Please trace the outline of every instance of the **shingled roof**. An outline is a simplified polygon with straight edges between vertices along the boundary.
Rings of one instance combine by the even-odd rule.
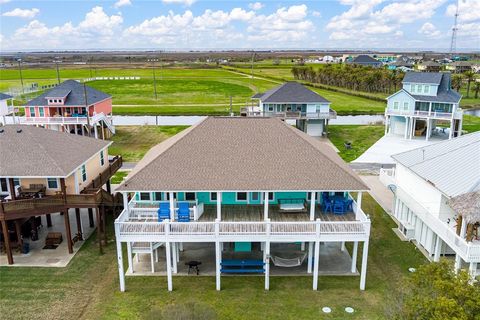
[[[93,156],[112,143],[112,142],[71,134],[67,134],[63,132],[30,126],[24,125],[7,125],[0,128],[0,172],[0,177],[67,177],[75,170]]]
[[[44,106],[48,104],[47,99],[49,97],[58,97],[60,98],[66,95],[66,99],[64,103],[65,106],[86,106],[85,100],[84,85],[74,80],[66,80],[54,88],[45,92],[39,96],[27,102],[25,106]],[[105,93],[85,85],[87,96],[88,106],[99,102],[111,97],[111,96]]]
[[[290,191],[325,190],[334,191],[357,190],[369,190],[362,181],[334,151],[331,147],[276,118],[213,117],[209,117],[196,125],[191,127],[151,149],[116,191],[249,191],[253,190],[264,191]]]
[[[359,55],[353,59],[352,63],[363,64],[382,64],[382,62],[368,55]]]
[[[1,93],[0,94],[0,100],[4,100],[13,98],[12,96],[7,94]]]
[[[297,82],[291,81],[292,82],[287,82],[264,93],[254,95],[252,98],[260,99],[263,103],[331,103],[329,101],[315,92],[307,88],[303,85]]]
[[[423,95],[419,95],[409,94],[417,101],[453,103],[458,103],[462,96],[457,92],[451,88],[451,73],[431,72],[407,72],[402,82],[405,83],[415,83],[430,84],[434,84],[438,85],[437,96]]]

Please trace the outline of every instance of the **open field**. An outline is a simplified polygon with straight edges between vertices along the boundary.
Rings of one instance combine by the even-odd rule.
[[[112,138],[113,143],[109,150],[109,155],[122,155],[124,161],[129,162],[138,162],[150,148],[185,129],[185,126],[116,126],[116,133]]]
[[[127,293],[118,292],[118,277],[114,243],[109,243],[103,255],[99,255],[94,234],[87,242],[66,268],[36,268],[0,267],[0,296],[2,316],[6,319],[176,319],[175,314],[195,314],[196,318],[213,319],[277,319],[281,317],[285,319],[386,319],[385,312],[399,282],[408,275],[408,267],[417,267],[426,261],[412,243],[400,241],[391,230],[394,226],[393,222],[368,194],[363,201],[363,209],[372,218],[372,232],[369,250],[369,261],[366,292],[358,289],[359,277],[336,277],[324,276],[319,278],[319,292],[311,291],[312,277],[271,277],[271,290],[266,293],[263,289],[264,278],[257,276],[238,276],[222,277],[222,292],[215,291],[215,277],[178,276],[173,279],[175,291],[171,292],[166,291],[166,277],[126,277]],[[329,306],[334,311],[329,315],[322,314],[322,306]],[[353,315],[347,315],[343,310],[348,305],[356,310]],[[113,230],[111,222],[107,230]]]

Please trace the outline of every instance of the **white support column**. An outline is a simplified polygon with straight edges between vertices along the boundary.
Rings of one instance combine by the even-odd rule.
[[[385,130],[384,135],[387,135],[388,131],[389,121],[389,116],[387,115],[385,115]]]
[[[175,221],[175,209],[174,198],[174,194],[173,192],[169,192],[169,196],[170,212],[170,219],[171,221]]]
[[[475,278],[477,267],[477,263],[475,262],[471,262],[469,266],[469,273],[473,280],[474,276]]]
[[[269,203],[269,194],[268,192],[264,192],[264,219],[265,221],[268,220]]]
[[[317,239],[317,241],[315,241],[314,255],[314,261],[313,280],[313,290],[317,290],[318,288],[318,283],[319,263],[319,251],[320,243]]]
[[[158,248],[154,250],[155,262],[158,263],[159,262],[158,253]]]
[[[360,290],[365,290],[366,280],[367,269],[368,253],[369,240],[366,240],[363,245],[363,249],[362,262],[360,280]]]
[[[313,221],[315,218],[315,200],[316,192],[312,191],[311,193],[310,210],[310,221]]]
[[[182,252],[184,251],[183,246],[183,242],[180,242],[179,245],[179,251]]]
[[[174,242],[172,242],[172,259],[173,273],[176,274],[177,272],[177,244]]]
[[[466,237],[467,223],[465,219],[462,219],[462,223],[461,227],[460,236],[461,238],[465,238]]]
[[[439,262],[440,258],[442,243],[442,242],[441,238],[437,235],[435,247],[434,256],[434,262]]]
[[[429,118],[427,118],[427,124],[426,137],[426,141],[428,141],[430,137],[431,129],[431,119]]]
[[[462,262],[462,260],[460,256],[461,255],[456,254],[455,259],[454,269],[455,273],[459,273],[457,272],[460,270]]]
[[[97,125],[94,125],[94,136],[97,140],[98,138],[98,136]]]
[[[132,249],[132,244],[131,242],[127,242],[127,246],[128,264],[130,270],[133,275],[134,272],[133,262]]]
[[[127,213],[129,213],[128,198],[128,194],[127,192],[123,192],[122,194],[123,198],[123,201],[124,209],[128,210],[127,211]]]
[[[357,211],[355,212],[355,216],[356,220],[358,220],[360,219],[359,214],[360,209],[361,211],[362,201],[362,195],[363,195],[362,191],[359,191],[357,194]]]
[[[309,242],[308,248],[307,267],[307,273],[312,273],[312,264],[313,252],[313,248],[314,242]]]
[[[346,250],[345,241],[342,241],[341,244],[341,251],[344,252]]]
[[[269,285],[270,267],[270,241],[267,240],[265,243],[264,247],[265,259],[264,257],[265,267],[265,290],[269,290]]]
[[[172,263],[171,256],[171,247],[170,242],[166,241],[165,244],[166,259],[167,273],[167,285],[168,291],[172,291],[173,290],[172,277],[172,268],[171,261]]]
[[[217,218],[220,222],[221,220],[221,208],[222,196],[222,192],[217,192]]]
[[[458,120],[459,122],[458,136],[461,136],[462,135],[463,125],[463,118],[462,118]]]
[[[452,118],[450,121],[449,139],[452,139],[453,137],[454,125],[454,121]]]
[[[405,117],[405,130],[404,139],[407,139],[408,138],[409,122],[409,118],[407,117]]]
[[[358,251],[358,241],[355,241],[353,244],[352,259],[351,268],[351,272],[354,273],[356,272],[356,267]]]
[[[153,244],[154,243],[150,242],[150,252],[151,268],[152,274],[155,273],[155,266],[154,255]]]
[[[215,242],[216,260],[216,290],[219,291],[221,290],[221,266],[221,254],[222,256],[220,242],[218,241]]]
[[[125,277],[123,263],[123,259],[122,254],[123,256],[122,249],[122,245],[119,239],[120,230],[118,225],[116,225],[115,228],[117,238],[116,242],[117,250],[117,259],[119,275],[120,289],[121,293],[125,291]]]
[[[177,242],[175,248],[176,246],[176,262],[179,263],[180,259],[180,243]]]

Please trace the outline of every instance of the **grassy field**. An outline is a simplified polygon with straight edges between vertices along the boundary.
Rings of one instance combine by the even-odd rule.
[[[129,162],[136,162],[140,160],[148,150],[157,144],[174,135],[186,128],[186,126],[116,126],[116,133],[112,138],[113,143],[109,150],[109,155],[122,155],[124,161]]]
[[[329,125],[329,137],[332,142],[339,150],[340,157],[347,162],[349,162],[357,158],[367,150],[372,145],[384,135],[384,126],[350,125]],[[347,142],[351,142],[351,149],[346,149],[344,143]]]
[[[127,277],[127,291],[123,293],[118,292],[118,276],[115,253],[115,245],[110,242],[102,256],[98,252],[95,235],[86,242],[67,268],[42,268],[0,267],[0,296],[2,317],[6,319],[185,319],[279,319],[371,319],[385,319],[385,309],[399,282],[408,275],[408,268],[425,263],[425,259],[412,243],[400,241],[391,230],[395,224],[368,194],[363,201],[363,209],[372,218],[372,232],[369,250],[369,261],[366,292],[358,289],[359,277],[340,277],[324,276],[319,278],[319,292],[311,291],[312,277],[271,277],[271,290],[266,293],[263,289],[264,277],[250,276],[222,277],[222,292],[215,291],[215,277],[174,277],[174,292],[166,292],[166,277]],[[329,315],[322,314],[322,306],[329,306],[334,311]],[[348,305],[357,311],[352,315],[346,314],[343,310]],[[194,313],[195,317],[183,318],[178,315]],[[110,223],[108,230],[113,230]]]

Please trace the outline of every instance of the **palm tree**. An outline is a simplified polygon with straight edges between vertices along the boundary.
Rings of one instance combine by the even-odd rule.
[[[456,90],[456,91],[460,91],[461,86],[463,81],[463,75],[461,74],[454,74],[452,77],[451,84],[452,88]]]
[[[475,99],[477,99],[480,91],[480,81],[475,81],[474,85]]]
[[[467,81],[467,93],[466,97],[469,98],[470,88],[471,82],[475,80],[475,75],[472,71],[468,71],[464,73],[464,75]]]

